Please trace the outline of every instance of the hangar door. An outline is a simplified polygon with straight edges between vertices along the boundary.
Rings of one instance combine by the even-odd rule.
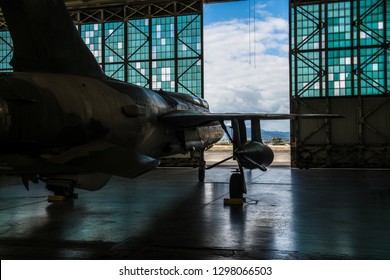
[[[390,1],[380,0],[318,1],[290,0],[290,101],[292,113],[337,113],[345,116],[343,120],[294,121],[291,126],[292,142],[292,166],[299,167],[390,167],[390,17]]]

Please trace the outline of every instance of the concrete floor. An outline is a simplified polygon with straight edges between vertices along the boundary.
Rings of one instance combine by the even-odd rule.
[[[51,204],[46,201],[48,194],[43,184],[32,185],[29,193],[25,190],[19,179],[11,177],[0,177],[0,259],[390,259],[390,243],[388,239],[390,232],[390,172],[377,170],[298,170],[285,167],[275,167],[264,173],[256,170],[246,173],[249,187],[248,202],[242,206],[224,206],[223,199],[228,197],[228,184],[231,167],[219,167],[208,171],[205,183],[197,183],[197,170],[190,168],[160,168],[133,180],[114,177],[105,188],[97,192],[79,191],[79,200]]]

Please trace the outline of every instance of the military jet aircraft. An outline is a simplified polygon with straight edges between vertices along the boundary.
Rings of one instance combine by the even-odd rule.
[[[158,166],[160,157],[199,150],[202,155],[199,164],[199,180],[203,182],[206,166],[203,155],[204,150],[219,140],[227,130],[224,121],[232,121],[233,135],[229,136],[234,145],[232,158],[237,161],[239,170],[231,176],[230,193],[232,198],[241,197],[246,190],[243,168],[266,170],[273,160],[273,151],[262,143],[260,132],[260,119],[329,118],[338,116],[331,115],[247,114],[211,114],[205,100],[186,94],[150,90],[107,77],[81,38],[62,0],[0,0],[0,4],[14,44],[14,52],[11,64],[15,72],[0,74],[0,173],[20,176],[27,189],[30,181],[46,183],[46,187],[56,194],[72,198],[74,194],[74,188],[97,190],[103,187],[113,175],[132,178],[144,173]],[[246,138],[245,120],[251,121],[252,129],[251,141]]]

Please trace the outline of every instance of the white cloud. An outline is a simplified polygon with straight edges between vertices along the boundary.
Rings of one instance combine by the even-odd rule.
[[[288,48],[288,24],[287,20],[270,16],[264,16],[255,20],[240,19],[216,23],[206,26],[204,34],[205,73],[205,98],[209,101],[212,112],[248,112],[271,113],[289,113],[289,81]],[[289,122],[273,122],[278,127],[270,127],[269,122],[263,122],[263,128],[267,129],[287,131],[289,127]]]

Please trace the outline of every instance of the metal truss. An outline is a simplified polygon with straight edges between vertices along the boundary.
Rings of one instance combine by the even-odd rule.
[[[203,3],[199,0],[186,0],[184,1],[134,1],[129,4],[100,6],[96,7],[70,9],[73,20],[78,24],[117,21],[124,21],[132,19],[141,19],[158,17],[171,16],[195,14],[203,14]]]
[[[8,27],[3,16],[0,16],[0,30],[4,30],[8,29]]]

